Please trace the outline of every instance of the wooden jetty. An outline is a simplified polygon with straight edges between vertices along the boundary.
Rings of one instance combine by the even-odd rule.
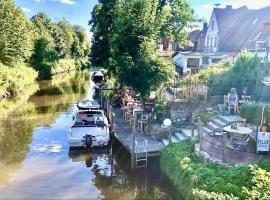
[[[113,124],[114,134],[115,138],[125,147],[128,152],[132,154],[133,148],[133,136],[132,126],[124,120],[121,109],[119,108],[113,108],[113,111],[115,115]],[[148,157],[159,156],[160,152],[165,146],[162,142],[155,139],[151,136],[143,134],[136,132],[135,135],[135,139],[137,142],[137,147],[135,151],[136,151],[137,157],[144,157],[145,153],[145,140],[147,140],[147,151]]]

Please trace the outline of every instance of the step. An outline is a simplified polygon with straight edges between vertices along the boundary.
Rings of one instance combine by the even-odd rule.
[[[186,136],[186,138],[192,138],[192,133],[192,129],[183,129],[181,130],[182,134]],[[198,137],[198,129],[194,129],[194,136],[193,137]]]
[[[220,127],[224,127],[228,125],[228,124],[224,122],[217,118],[215,119],[213,119],[212,122],[216,125]]]
[[[235,122],[243,121],[244,119],[238,116],[232,115],[228,115],[230,116],[219,116],[218,119],[223,122],[227,124],[231,124]]]
[[[209,128],[209,129],[216,130],[220,129],[221,127],[218,126],[211,122],[208,122],[207,124]]]
[[[165,146],[169,145],[169,139],[162,139],[162,142],[164,145]]]
[[[178,139],[180,141],[187,140],[187,137],[181,133],[175,133],[175,135]]]
[[[175,136],[171,136],[171,142],[174,143],[180,142],[178,138]]]
[[[211,134],[213,134],[213,131],[207,127],[203,126],[202,129],[203,132],[208,135]]]

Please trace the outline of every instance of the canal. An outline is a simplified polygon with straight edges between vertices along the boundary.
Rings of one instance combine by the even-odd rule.
[[[168,180],[159,172],[159,162],[158,158],[151,160],[147,170],[143,169],[134,172],[130,171],[130,156],[116,141],[109,147],[105,149],[100,149],[86,150],[82,149],[70,150],[67,141],[68,133],[72,119],[72,113],[76,107],[76,103],[81,99],[92,96],[93,92],[92,86],[89,80],[89,72],[77,73],[55,77],[49,81],[41,81],[26,91],[22,92],[19,97],[13,100],[0,101],[0,199],[94,199],[122,200],[135,199],[181,199]]]

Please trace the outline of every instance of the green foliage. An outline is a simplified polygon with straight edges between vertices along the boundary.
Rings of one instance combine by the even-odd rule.
[[[245,118],[247,121],[247,122],[252,124],[259,125],[261,121],[262,110],[265,105],[266,108],[270,108],[270,105],[268,104],[261,103],[258,103],[254,104],[245,104],[240,106],[240,113],[241,117]],[[270,116],[269,117],[270,119]]]
[[[256,200],[258,199],[262,200],[266,200],[270,199],[270,172],[267,171],[260,168],[252,167],[252,174],[253,176],[252,181],[253,185],[250,191],[249,189],[248,189],[244,187],[243,189],[246,196],[246,199],[252,200]]]
[[[200,70],[197,74],[190,76],[185,77],[179,84],[185,84],[202,83],[207,84],[210,88],[210,95],[225,95],[229,92],[230,88],[237,88],[238,93],[242,91],[244,87],[247,87],[248,91],[250,95],[254,94],[256,90],[256,81],[261,75],[260,73],[261,69],[259,60],[257,56],[246,51],[243,51],[238,57],[234,63],[222,62],[215,64],[211,65],[205,69]]]
[[[92,16],[90,22],[89,20],[89,25],[91,25],[91,30],[94,34],[94,39],[92,42],[91,51],[90,55],[92,64],[95,66],[99,66],[107,68],[109,64],[109,61],[111,57],[111,41],[113,34],[113,18],[115,10],[115,6],[116,0],[109,0],[105,1],[99,0],[99,2],[94,8],[92,12]]]
[[[251,188],[252,182],[252,175],[248,165],[242,165],[237,167],[229,168],[225,168],[217,164],[206,164],[202,163],[196,155],[193,150],[194,142],[186,141],[188,142],[182,142],[178,144],[173,144],[165,148],[161,153],[161,169],[173,182],[176,186],[180,192],[182,192],[187,199],[193,199],[194,197],[192,191],[192,189],[198,188],[200,190],[204,190],[210,192],[220,193],[227,194],[232,194],[237,197],[241,199],[245,199],[245,194],[242,193],[242,187]]]
[[[31,60],[33,66],[39,73],[39,79],[49,79],[53,74],[60,73],[73,70],[79,66],[86,68],[87,66],[85,59],[89,52],[89,44],[86,33],[85,29],[79,26],[73,26],[64,20],[60,20],[58,23],[54,23],[45,13],[38,13],[30,19],[31,20],[35,28],[36,35],[34,44],[34,51],[32,55]],[[75,65],[75,59],[77,60]],[[83,62],[78,60],[84,60]],[[74,66],[71,66],[72,63]]]
[[[120,84],[129,86],[131,87],[143,96],[149,94],[150,90],[154,90],[164,82],[167,81],[172,74],[172,63],[167,60],[163,60],[156,55],[156,43],[160,30],[160,17],[157,12],[158,6],[158,1],[151,1],[134,0],[130,1],[118,1],[116,7],[117,13],[115,14],[114,27],[115,33],[112,42],[112,49],[113,54],[112,61],[108,72],[114,72]]]
[[[184,28],[191,19],[192,15],[188,3],[184,0],[172,0],[168,1],[152,0],[131,0],[127,1],[119,0],[100,1],[93,10],[91,23],[94,34],[94,38],[91,53],[91,60],[94,65],[102,66],[108,69],[108,73],[115,76],[119,84],[131,87],[142,96],[147,96],[151,90],[155,90],[168,80],[172,75],[173,67],[171,61],[159,58],[156,53],[157,43],[161,37],[169,37],[180,42],[185,40],[185,35]]]
[[[29,21],[24,15],[23,11],[19,8],[15,8],[14,1],[12,0],[2,0],[0,7],[0,63],[8,66],[15,65],[15,63],[24,61],[28,60],[31,55],[33,48],[33,39],[32,41],[33,35],[32,31],[33,29],[31,24]]]
[[[17,94],[19,92],[27,87],[34,82],[37,76],[37,72],[36,72],[31,68],[25,65],[21,64],[19,64],[15,67],[8,67],[0,63],[0,97],[4,97]]]
[[[252,183],[253,185],[251,189],[249,189],[245,187],[242,188],[243,194],[245,195],[245,199],[252,200],[259,200],[257,199],[264,200],[268,200],[270,196],[270,172],[267,172],[267,171],[257,167],[258,166],[250,166],[252,175],[253,175],[252,179]],[[217,199],[222,200],[238,200],[239,198],[232,195],[203,191],[205,190],[193,189],[193,195],[197,198],[195,199],[206,200],[213,200]]]
[[[201,121],[201,122],[205,123],[209,122],[210,119],[216,115],[215,113],[211,112],[207,112],[203,111],[203,112],[198,113],[198,117],[200,117]]]
[[[159,7],[158,11],[160,11],[160,18],[159,22],[161,23],[160,36],[160,38],[169,38],[172,40],[177,41],[180,45],[184,46],[189,41],[185,40],[185,39],[188,35],[185,29],[190,23],[193,18],[193,13],[188,2],[185,0],[170,0],[166,1],[162,0],[159,0]]]
[[[208,192],[203,190],[195,189],[193,191],[193,195],[194,195],[196,199],[205,200],[218,200],[216,199],[221,200],[239,200],[239,198],[235,197],[232,195],[225,194],[212,192]]]

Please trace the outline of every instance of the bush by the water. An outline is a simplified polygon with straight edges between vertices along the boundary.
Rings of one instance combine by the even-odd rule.
[[[194,152],[194,142],[187,141],[176,144],[172,144],[168,146],[162,150],[160,159],[161,165],[161,169],[169,178],[174,184],[182,195],[186,197],[186,199],[194,199],[193,193],[193,189],[197,189],[206,191],[211,192],[227,194],[232,194],[236,197],[241,199],[245,199],[247,194],[243,192],[242,188],[244,187],[251,190],[252,184],[252,172],[249,165],[242,165],[235,167],[229,168],[225,168],[217,164],[206,164],[200,161],[196,154]],[[270,165],[270,161],[265,161],[258,164],[258,166],[264,169],[268,170]]]
[[[0,98],[2,98],[7,97],[11,95],[15,95],[20,91],[24,89],[34,82],[37,77],[38,73],[31,68],[27,66],[24,64],[18,64],[13,67],[9,67],[4,65],[0,63]]]
[[[254,104],[245,104],[240,106],[240,113],[241,117],[245,118],[247,121],[247,122],[255,125],[259,125],[261,121],[263,107],[270,109],[270,104],[258,103]],[[269,117],[270,119],[270,116]]]

